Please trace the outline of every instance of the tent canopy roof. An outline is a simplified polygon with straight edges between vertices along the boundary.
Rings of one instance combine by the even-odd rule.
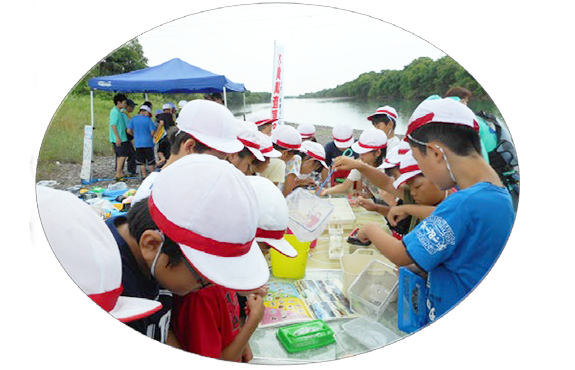
[[[232,82],[223,75],[218,75],[189,64],[177,58],[175,58],[157,66],[142,69],[123,74],[111,76],[102,76],[89,79],[89,87],[94,90],[129,92],[170,93],[208,93],[223,92],[224,88],[228,91],[244,92],[245,88],[243,84]]]

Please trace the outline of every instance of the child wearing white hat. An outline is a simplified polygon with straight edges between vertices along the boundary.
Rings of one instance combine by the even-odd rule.
[[[248,121],[254,123],[257,127],[259,131],[268,136],[271,136],[274,126],[278,119],[276,118],[274,119],[264,115],[260,114],[255,114],[248,119]]]
[[[463,104],[448,98],[424,101],[415,110],[409,120],[406,136],[418,165],[423,174],[441,190],[445,191],[457,185],[459,190],[440,203],[431,216],[422,220],[416,228],[399,241],[389,235],[375,224],[368,224],[359,229],[357,236],[360,241],[369,241],[392,262],[399,266],[415,263],[428,274],[427,282],[428,294],[425,306],[428,322],[432,322],[460,302],[485,276],[499,256],[510,234],[515,214],[510,194],[493,169],[482,157],[478,123],[473,112]]]
[[[301,162],[301,158],[297,153],[301,146],[302,142],[301,136],[298,131],[294,127],[287,125],[280,125],[272,132],[272,140],[275,149],[282,153],[281,159],[285,162],[286,166],[285,171],[285,180],[277,185],[285,196],[289,195],[296,186],[296,182],[297,178],[300,174]]]
[[[377,109],[376,112],[367,117],[368,120],[371,121],[374,127],[383,131],[387,135],[388,151],[390,150],[399,144],[400,140],[395,134],[395,130],[398,118],[398,112],[392,107],[387,105]]]
[[[325,151],[322,145],[313,141],[307,140],[302,143],[300,150],[302,161],[300,171],[300,175],[297,179],[297,186],[307,186],[311,185],[316,186],[328,177],[328,167],[325,161]]]
[[[245,124],[240,124],[237,138],[245,146],[241,151],[229,155],[227,160],[231,163],[243,173],[246,175],[250,175],[254,173],[253,166],[260,162],[265,162],[265,158],[260,150],[260,145],[258,137],[258,130],[254,131],[248,126]]]
[[[303,142],[308,140],[316,142],[317,141],[315,137],[316,130],[314,125],[310,123],[305,123],[298,125],[297,129],[301,136]]]
[[[169,132],[168,136],[171,143],[171,156],[162,168],[166,168],[180,159],[190,154],[196,153],[209,154],[224,160],[229,154],[239,152],[244,148],[244,144],[237,138],[239,127],[238,122],[230,111],[222,105],[208,100],[197,99],[189,102],[183,107],[177,120],[177,127]],[[132,200],[132,204],[137,202],[149,196],[152,187],[159,172],[152,172],[141,184]]]
[[[151,217],[163,235],[179,245],[185,259],[191,268],[212,284],[201,289],[175,298],[172,326],[182,349],[205,356],[239,362],[243,353],[248,353],[248,341],[263,316],[263,301],[261,297],[252,294],[248,296],[247,306],[249,311],[247,320],[241,328],[239,324],[239,308],[236,291],[253,291],[265,285],[270,277],[268,265],[255,239],[258,222],[258,204],[254,192],[245,175],[230,163],[205,154],[195,154],[182,158],[160,173],[153,187],[148,203]],[[166,258],[158,260],[157,266],[163,266]]]
[[[258,131],[257,132],[257,137],[261,152],[264,158],[264,161],[257,161],[252,167],[252,173],[249,175],[256,175],[264,177],[276,184],[283,181],[285,174],[285,162],[279,159],[281,157],[281,153],[274,148],[270,137]],[[267,171],[273,165],[271,164],[279,162],[279,167],[276,163],[273,167],[274,171]]]
[[[352,162],[361,162],[365,165],[375,169],[382,164],[386,154],[387,138],[383,131],[373,128],[362,132],[358,141],[351,146],[354,152],[358,153],[360,157],[359,161],[346,157],[338,157],[336,160],[340,158],[345,158]],[[320,195],[323,196],[330,194],[346,193],[351,190],[355,181],[360,181],[369,191],[374,199],[381,199],[378,187],[372,183],[356,169],[352,169],[346,180],[343,183],[327,189],[323,189]],[[335,168],[338,169],[337,163]]]

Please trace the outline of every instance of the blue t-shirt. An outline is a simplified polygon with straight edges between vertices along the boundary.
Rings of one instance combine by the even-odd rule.
[[[156,130],[156,127],[154,123],[149,117],[141,115],[137,115],[130,120],[128,126],[129,129],[133,130],[134,134],[134,143],[136,148],[145,148],[154,147],[154,143],[153,139],[152,132]]]
[[[507,189],[483,182],[454,193],[441,202],[431,216],[421,221],[417,227],[403,238],[407,252],[415,263],[428,273],[428,297],[427,301],[428,319],[433,321],[457,304],[483,279],[500,254],[510,234],[515,215],[510,195]]]

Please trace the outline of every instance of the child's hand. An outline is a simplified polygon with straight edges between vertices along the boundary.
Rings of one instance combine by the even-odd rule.
[[[359,167],[361,163],[358,161],[352,158],[344,156],[340,156],[336,158],[335,158],[333,162],[333,168],[336,170],[348,170],[355,169]]]
[[[397,226],[398,223],[409,216],[410,215],[405,212],[405,207],[401,206],[395,206],[390,208],[388,214],[387,213],[387,218],[389,222],[392,226]]]
[[[367,224],[367,225],[362,226],[358,231],[356,236],[360,241],[364,243],[370,241],[366,234],[366,229],[372,226],[371,224]]]
[[[258,323],[262,320],[264,313],[264,302],[262,297],[258,295],[254,294],[249,294],[246,305],[246,314],[249,322],[254,322]]]
[[[319,195],[321,196],[325,196],[329,194],[329,190],[328,192],[329,189],[322,189],[322,190]]]
[[[249,345],[250,344],[247,344],[242,354],[242,362],[247,363],[249,363],[253,358],[253,354]]]
[[[264,286],[255,290],[249,291],[239,291],[238,294],[242,296],[247,297],[251,294],[253,294],[261,296],[263,299],[267,294],[268,290],[268,286]]]
[[[357,200],[357,204],[369,211],[375,211],[376,209],[376,205],[371,199],[367,199],[361,196],[359,196]]]

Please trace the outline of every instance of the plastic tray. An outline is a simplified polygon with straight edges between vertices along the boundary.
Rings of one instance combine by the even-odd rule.
[[[365,317],[360,317],[344,324],[342,326],[348,336],[354,339],[359,345],[367,350],[371,350],[376,349],[393,342],[399,339],[400,337],[381,324]]]
[[[339,226],[345,229],[353,229],[356,219],[355,215],[351,207],[347,198],[329,198],[328,201],[332,204],[334,208],[329,221],[330,225]]]
[[[349,288],[349,297],[351,309],[356,313],[367,316],[377,321],[381,316],[389,304],[393,299],[397,290],[398,282],[397,269],[388,265],[380,260],[373,259],[363,270]]]
[[[291,325],[280,328],[277,333],[277,337],[287,352],[292,353],[325,346],[335,342],[332,329],[327,326],[323,320],[315,320],[309,322]]]

